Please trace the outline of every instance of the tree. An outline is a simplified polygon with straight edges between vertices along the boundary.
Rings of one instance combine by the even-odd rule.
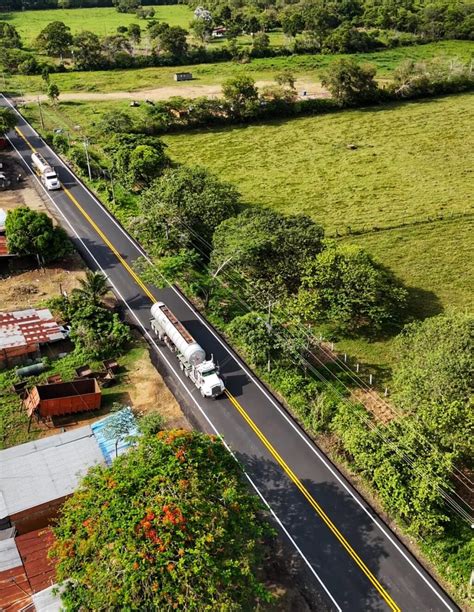
[[[73,37],[70,30],[70,27],[59,21],[55,21],[50,23],[41,31],[36,40],[37,47],[48,55],[56,57],[62,56],[68,52],[73,42]]]
[[[418,420],[426,431],[429,439],[435,441],[439,448],[465,459],[469,458],[474,431],[474,412],[472,402],[474,387],[474,318],[470,314],[453,312],[411,324],[405,327],[397,342],[397,352],[399,359],[394,370],[394,401],[406,414]]]
[[[255,113],[258,106],[258,91],[254,80],[250,77],[244,75],[229,79],[223,83],[222,90],[224,98],[230,106],[233,113],[237,116],[250,116]]]
[[[52,555],[57,561],[57,576],[64,584],[63,603],[67,609],[142,609],[157,610],[180,609],[197,610],[216,609],[223,610],[254,609],[262,602],[271,599],[257,575],[262,563],[262,539],[271,532],[260,516],[261,504],[257,497],[249,493],[240,468],[218,439],[195,432],[172,430],[138,438],[136,446],[114,460],[111,467],[94,467],[84,479],[79,489],[65,503],[55,533]]]
[[[141,29],[139,24],[138,24],[133,23],[128,26],[128,28],[127,32],[129,37],[132,41],[135,45],[136,44],[140,43],[141,37]]]
[[[118,12],[123,13],[133,13],[137,11],[141,6],[141,0],[113,0],[113,4]]]
[[[4,107],[0,107],[0,135],[4,135],[9,131],[14,128],[18,121],[17,116],[11,109]]]
[[[295,38],[297,34],[303,31],[304,27],[304,20],[300,10],[292,5],[289,5],[282,11],[281,16],[281,21],[282,27],[284,34],[288,37]]]
[[[115,457],[118,457],[118,446],[121,441],[131,437],[130,432],[137,428],[136,418],[130,407],[125,407],[118,404],[115,411],[108,419],[103,430],[104,439],[115,441]]]
[[[169,55],[176,59],[181,59],[186,56],[188,49],[188,44],[186,39],[187,35],[187,31],[179,26],[170,26],[166,23],[160,23],[149,29],[149,36],[155,40],[155,51]]]
[[[60,93],[59,88],[55,83],[50,83],[48,86],[48,91],[47,93],[48,97],[55,107],[57,103],[59,98]]]
[[[296,80],[294,74],[290,70],[286,69],[278,73],[275,77],[275,81],[281,86],[285,86],[293,90],[295,89],[295,84]]]
[[[161,178],[155,181],[147,191],[143,193],[140,203],[140,208],[144,221],[144,232],[151,243],[168,251],[177,252],[184,248],[194,248],[199,252],[209,253],[214,230],[223,220],[229,218],[237,212],[239,204],[239,195],[235,188],[229,184],[220,181],[206,170],[182,166],[165,170]]]
[[[105,37],[102,42],[102,46],[103,50],[110,60],[113,61],[118,54],[125,53],[129,54],[132,52],[132,48],[129,39],[122,35],[118,34]]]
[[[112,136],[105,148],[110,155],[115,175],[122,184],[129,187],[143,187],[148,185],[161,174],[168,160],[165,154],[165,146],[163,142],[155,137],[138,134],[120,133]]]
[[[265,319],[265,315],[262,315],[257,312],[251,312],[234,318],[228,326],[227,331],[232,339],[241,347],[252,364],[259,366],[265,365],[276,353],[281,343],[272,329]]]
[[[104,60],[100,41],[99,37],[94,33],[88,31],[84,31],[74,36],[72,51],[76,66],[79,69],[90,70],[98,68],[101,66]]]
[[[377,99],[378,89],[375,79],[376,69],[372,66],[367,64],[363,65],[359,65],[354,59],[341,58],[332,62],[321,80],[322,85],[328,89],[333,97],[341,106],[348,105],[358,104],[362,102],[369,102]]]
[[[22,43],[21,38],[16,28],[12,25],[4,21],[0,21],[0,46],[4,48],[16,48],[20,49],[22,47]]]
[[[190,24],[190,28],[196,38],[202,42],[204,42],[208,40],[212,31],[212,21],[210,22],[201,18],[194,18]]]
[[[324,251],[308,262],[302,277],[302,283],[297,298],[297,309],[303,319],[309,322],[328,323],[337,332],[372,335],[374,336],[396,324],[401,322],[407,298],[407,292],[398,282],[392,273],[373,260],[369,254],[359,247],[352,245],[338,245],[331,242]]]
[[[304,21],[305,29],[311,36],[319,49],[323,48],[325,39],[329,32],[335,28],[340,24],[340,18],[337,11],[337,3],[329,2],[325,0],[306,0],[302,6],[301,12]]]
[[[63,257],[72,252],[72,246],[64,230],[59,227],[54,227],[52,221],[45,213],[37,212],[26,207],[19,207],[8,212],[5,226],[9,252],[21,255],[35,255],[42,261],[47,263]]]
[[[85,279],[83,278],[79,279],[80,287],[73,289],[73,292],[85,299],[88,302],[98,305],[102,304],[102,298],[107,294],[109,290],[107,278],[102,272],[87,270]]]
[[[284,215],[265,208],[249,208],[237,216],[229,219],[220,224],[215,231],[210,266],[213,273],[224,277],[226,282],[238,290],[244,287],[249,301],[258,298],[265,301],[281,294],[292,293],[297,291],[306,261],[322,250],[323,229],[307,217],[302,215]]]
[[[270,39],[268,35],[264,32],[259,32],[254,35],[252,43],[252,53],[256,55],[263,55],[270,47]]]
[[[114,134],[121,133],[129,134],[133,129],[133,122],[129,113],[117,110],[103,115],[98,125],[99,130],[108,137]]]

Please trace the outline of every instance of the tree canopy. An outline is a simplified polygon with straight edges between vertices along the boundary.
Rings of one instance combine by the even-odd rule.
[[[0,110],[0,135],[3,135],[13,128],[18,122],[17,116],[14,111],[8,108],[2,107]]]
[[[210,251],[210,245],[214,231],[221,221],[237,213],[239,202],[239,195],[235,188],[229,184],[222,182],[205,169],[180,166],[176,168],[169,168],[144,192],[140,201],[140,207],[144,221],[143,229],[149,241],[167,248],[172,251],[179,251],[184,248],[194,247],[198,252],[206,254]]]
[[[397,347],[400,358],[394,370],[394,400],[407,414],[417,417],[429,432],[430,438],[436,440],[440,447],[457,455],[463,454],[467,457],[470,452],[474,431],[474,412],[472,402],[474,387],[474,317],[465,313],[448,313],[406,326],[398,341]]]
[[[214,237],[214,247],[211,258],[211,269],[214,274],[223,274],[227,276],[226,283],[234,283],[226,273],[237,268],[237,276],[243,277],[249,284],[247,295],[275,297],[284,292],[293,292],[297,290],[306,261],[319,253],[322,249],[323,229],[309,218],[303,215],[284,215],[264,208],[249,208],[238,215],[227,220],[217,227]]]
[[[7,212],[6,232],[8,247],[11,253],[22,255],[34,255],[40,258],[43,262],[47,263],[63,257],[72,251],[72,246],[63,228],[53,226],[52,220],[43,212],[37,212],[27,207],[20,207]]]
[[[370,255],[361,248],[351,245],[339,245],[331,243],[318,256],[307,263],[302,279],[302,283],[297,299],[297,309],[304,320],[309,321],[329,323],[336,331],[374,335],[400,321],[406,304],[407,292],[397,281],[393,274],[374,261]]]
[[[68,609],[225,610],[254,609],[258,601],[268,600],[267,592],[257,576],[262,554],[261,541],[269,531],[260,514],[260,501],[248,492],[238,465],[219,440],[196,432],[173,430],[139,438],[133,449],[115,459],[111,467],[96,467],[89,472],[79,488],[65,504],[58,525],[54,529],[56,540],[52,553],[58,562],[57,573],[59,580],[67,580],[62,600]]]
[[[22,43],[21,38],[16,28],[12,25],[5,21],[0,21],[0,47],[15,48],[21,49]]]
[[[36,44],[39,49],[43,50],[46,54],[57,57],[67,53],[73,41],[73,37],[71,33],[70,27],[59,21],[54,21],[50,23],[41,31],[36,40]]]
[[[348,105],[372,101],[377,98],[378,88],[375,80],[376,68],[368,64],[360,64],[352,58],[341,58],[332,62],[324,74],[321,81],[322,85],[328,89],[335,100],[342,105]]]

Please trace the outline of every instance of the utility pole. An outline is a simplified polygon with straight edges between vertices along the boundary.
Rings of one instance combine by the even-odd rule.
[[[45,127],[43,115],[42,108],[39,96],[38,95],[37,100],[39,109],[41,126],[44,131]]]
[[[92,176],[90,162],[88,150],[88,143],[87,138],[84,138],[83,142],[85,150],[87,167],[88,168],[88,172],[89,180],[93,181],[92,180]]]

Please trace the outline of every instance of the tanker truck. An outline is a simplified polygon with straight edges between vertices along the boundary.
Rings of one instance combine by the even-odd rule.
[[[54,169],[46,160],[40,153],[34,152],[31,157],[32,164],[35,171],[37,173],[45,187],[49,190],[55,190],[61,188],[60,182],[56,173]]]
[[[181,370],[195,385],[199,390],[202,396],[216,398],[224,392],[225,387],[220,375],[218,365],[214,362],[213,355],[208,361],[204,350],[194,339],[183,325],[163,302],[156,302],[151,309],[151,327],[160,340],[164,342],[169,349],[177,354]]]

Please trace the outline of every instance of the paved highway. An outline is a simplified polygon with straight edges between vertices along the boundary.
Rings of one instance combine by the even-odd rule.
[[[244,467],[248,479],[267,506],[304,566],[308,577],[321,593],[321,609],[348,611],[387,610],[425,611],[457,610],[453,602],[317,447],[312,442],[239,358],[175,288],[160,289],[144,284],[132,268],[134,260],[147,255],[19,114],[18,128],[9,134],[9,140],[27,168],[31,172],[31,152],[36,149],[57,168],[63,190],[47,193],[58,219],[73,238],[78,249],[92,268],[101,269],[107,276],[115,292],[157,353],[162,364],[172,374],[196,417],[204,429],[219,434]],[[163,300],[186,326],[199,343],[218,359],[228,390],[227,396],[216,401],[203,399],[178,368],[175,356],[151,336],[149,309],[153,300]],[[0,104],[9,105],[9,101],[2,96]]]

